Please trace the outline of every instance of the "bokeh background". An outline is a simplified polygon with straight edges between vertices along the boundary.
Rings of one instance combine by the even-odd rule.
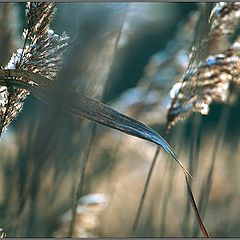
[[[56,3],[57,11],[51,27],[58,33],[66,32],[70,37],[70,44],[73,50],[66,59],[69,68],[62,72],[60,78],[64,78],[66,83],[87,95],[98,99],[124,113],[136,118],[152,127],[167,139],[184,164],[193,174],[192,188],[208,231],[212,237],[239,237],[240,207],[239,168],[239,101],[233,101],[230,105],[213,104],[209,114],[203,117],[198,114],[176,124],[169,134],[165,133],[167,110],[170,103],[169,92],[174,83],[180,80],[187,66],[194,36],[199,7],[198,3]],[[72,236],[78,237],[95,236],[131,236],[131,231],[152,159],[156,150],[156,146],[147,142],[90,122],[70,116],[60,110],[45,105],[30,95],[27,99],[22,112],[1,137],[0,146],[0,225],[9,237],[36,236],[40,237],[61,236],[68,236],[74,193],[82,173],[84,155],[89,151],[83,187],[79,201],[76,223]],[[145,237],[181,237],[200,236],[197,222],[189,203],[183,174],[175,162],[162,151],[155,166],[135,235]],[[22,46],[21,34],[25,24],[25,3],[0,3],[0,47],[0,65],[5,66],[13,53]]]

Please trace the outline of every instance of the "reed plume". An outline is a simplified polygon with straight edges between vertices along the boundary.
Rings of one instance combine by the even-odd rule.
[[[58,70],[62,63],[62,58],[67,45],[68,37],[64,34],[59,36],[49,27],[55,11],[54,3],[38,3],[28,2],[26,6],[26,18],[27,26],[23,33],[24,44],[22,49],[18,49],[16,53],[13,54],[9,62],[5,68],[6,70],[13,69],[20,69],[35,73],[38,73],[51,79],[55,78]],[[1,87],[1,106],[0,110],[1,128],[1,132],[5,130],[11,121],[21,112],[23,105],[25,99],[29,93],[29,91],[25,89],[16,88],[11,85],[7,79],[6,81],[6,86]],[[17,80],[25,82],[31,82],[28,78],[21,77]]]
[[[201,15],[199,19],[199,24],[205,21],[206,31],[202,30],[203,34],[197,39],[192,51],[189,66],[181,82],[173,86],[174,93],[172,103],[168,113],[168,128],[171,128],[178,120],[183,119],[192,112],[198,112],[204,115],[207,115],[209,111],[209,107],[212,102],[226,102],[228,97],[230,84],[235,83],[239,81],[239,42],[237,38],[234,34],[238,34],[237,29],[238,23],[240,19],[240,7],[239,3],[216,3],[212,10],[207,13]]]

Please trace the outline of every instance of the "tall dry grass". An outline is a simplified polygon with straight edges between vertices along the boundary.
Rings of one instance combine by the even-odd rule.
[[[114,85],[112,78],[120,73],[124,58],[141,39],[145,48],[149,47],[143,40],[148,31],[152,34],[160,29],[167,31],[167,22],[158,12],[174,9],[174,4],[137,4],[131,3],[93,4],[31,3],[24,4],[0,3],[0,18],[5,20],[0,40],[5,52],[0,54],[1,67],[0,74],[1,96],[0,109],[1,131],[0,217],[1,237],[15,237],[26,236],[30,237],[57,236],[85,237],[104,236],[146,236],[159,237],[194,236],[239,236],[238,175],[238,114],[239,49],[239,3],[202,3],[177,25],[162,51],[155,51],[142,68],[139,80],[135,85],[107,103],[103,103]],[[24,30],[15,24],[12,15],[24,18]],[[62,19],[64,10],[72,20],[70,29],[66,27],[68,22]],[[56,35],[55,28],[66,33]],[[139,62],[123,63],[134,66]],[[20,31],[24,34],[21,42]],[[145,13],[146,18],[139,18]]]

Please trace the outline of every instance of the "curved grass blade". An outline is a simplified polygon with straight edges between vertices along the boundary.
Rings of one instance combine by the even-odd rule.
[[[7,86],[11,85],[19,88],[23,88],[31,92],[37,98],[41,101],[49,105],[57,106],[61,105],[65,111],[73,115],[87,119],[104,125],[120,131],[154,143],[160,146],[174,158],[181,167],[184,173],[186,179],[188,191],[191,203],[197,217],[201,230],[207,238],[209,236],[206,229],[202,221],[189,184],[188,182],[187,175],[191,176],[180,161],[179,161],[177,156],[167,142],[154,130],[142,123],[117,111],[106,105],[100,102],[71,90],[67,91],[53,81],[40,75],[22,70],[8,70],[0,69],[0,85]],[[19,77],[28,79],[28,81],[19,80]],[[60,95],[64,93],[64,96]]]
[[[91,98],[78,93],[74,91],[63,88],[53,81],[41,75],[21,70],[8,70],[0,69],[0,84],[5,86],[11,84],[17,87],[26,89],[31,92],[40,100],[49,105],[60,105],[67,112],[78,117],[82,117],[120,131],[127,134],[149,141],[156,144],[161,147],[174,158],[186,174],[190,175],[183,165],[179,160],[177,156],[166,140],[159,135],[156,131],[144,124],[111,108],[111,107]],[[22,80],[18,80],[16,77],[21,77],[30,80],[30,82],[26,82]]]

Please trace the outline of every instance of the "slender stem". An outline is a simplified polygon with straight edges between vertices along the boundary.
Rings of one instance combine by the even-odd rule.
[[[83,159],[83,163],[82,170],[80,176],[79,182],[78,183],[76,192],[75,196],[75,200],[73,202],[72,214],[72,218],[69,229],[69,236],[70,238],[73,234],[75,222],[76,215],[77,201],[82,195],[85,178],[86,171],[88,159],[89,159],[90,150],[92,147],[96,130],[96,123],[93,123],[93,126],[91,134],[90,141],[84,156]],[[126,11],[124,16],[123,19],[122,23],[120,27],[120,31],[117,34],[113,52],[112,59],[109,69],[111,69],[113,65],[113,61],[116,55],[119,43],[119,41],[121,36],[122,30],[124,24],[124,20],[126,16]],[[102,92],[101,95],[101,101],[102,99],[104,94]],[[105,86],[103,89],[104,92],[106,86],[106,85],[107,84],[104,84]]]
[[[194,114],[190,140],[190,145],[189,164],[189,170],[194,176],[194,172],[196,172],[196,167],[198,159],[198,141],[200,133],[201,116],[196,114]],[[185,235],[188,233],[189,227],[189,223],[190,217],[189,219],[190,213],[190,209],[191,205],[187,201],[186,206],[185,213],[183,222],[182,223],[182,227],[183,235]],[[189,183],[191,188],[192,188],[192,179],[189,179]]]
[[[160,147],[157,147],[157,149],[154,156],[153,160],[152,160],[150,168],[148,174],[141,197],[137,212],[136,217],[135,215],[134,223],[132,229],[131,235],[134,236],[136,232],[137,227],[140,217],[140,216],[143,206],[147,191],[150,181],[153,171],[155,165],[160,151]]]
[[[210,238],[210,236],[202,220],[202,218],[200,214],[200,212],[197,206],[196,202],[194,198],[193,191],[192,193],[191,187],[189,183],[188,178],[186,174],[184,174],[185,176],[185,178],[187,186],[188,193],[189,199],[195,214],[197,220],[202,233],[204,236],[205,237]]]
[[[161,236],[163,236],[165,235],[166,227],[166,220],[168,209],[169,198],[170,198],[172,192],[173,182],[174,175],[176,166],[173,161],[168,161],[168,167],[170,167],[166,170],[170,171],[168,173],[166,187],[167,187],[163,201],[162,205],[160,223],[160,232]]]
[[[89,159],[90,151],[92,147],[94,140],[96,128],[96,123],[92,123],[94,124],[91,124],[92,128],[92,130],[90,134],[90,140],[82,160],[82,166],[81,171],[74,198],[73,202],[72,211],[72,217],[71,222],[69,228],[69,234],[68,232],[69,237],[71,237],[73,236],[75,223],[77,206],[78,205],[78,201],[81,197],[83,192],[84,182],[86,173],[87,165]]]
[[[159,236],[162,237],[165,235],[166,227],[166,218],[168,210],[169,199],[171,195],[173,184],[173,180],[176,167],[176,165],[173,165],[173,161],[169,161],[169,157],[168,156],[167,163],[167,164],[163,180],[164,181],[163,185],[164,183],[166,189],[163,196],[165,196],[160,198],[160,229]],[[182,138],[184,130],[186,125],[182,125],[184,126],[179,126],[177,129],[176,134],[174,134],[174,138],[177,143],[177,150],[179,153],[177,154],[181,155],[182,145],[183,143]]]
[[[217,157],[217,154],[222,144],[226,129],[228,120],[230,113],[230,109],[227,103],[223,108],[221,115],[220,120],[218,123],[216,136],[215,137],[215,141],[212,153],[211,162],[211,164],[207,175],[206,180],[202,186],[201,193],[199,201],[199,208],[202,216],[204,217],[206,210],[209,197],[212,185],[212,181],[214,170],[215,165]],[[197,236],[199,231],[196,227],[193,231],[193,236]]]

